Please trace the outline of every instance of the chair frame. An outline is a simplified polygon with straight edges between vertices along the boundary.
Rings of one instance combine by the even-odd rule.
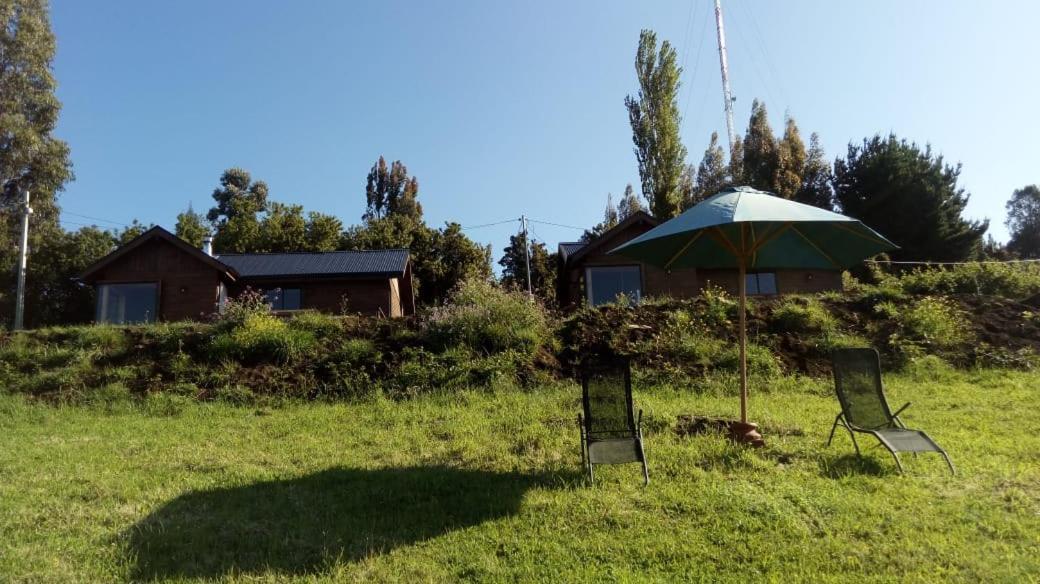
[[[832,372],[834,377],[835,389],[842,411],[837,414],[827,442],[827,447],[831,445],[836,431],[839,425],[845,428],[848,432],[858,456],[863,456],[854,434],[862,433],[874,436],[892,455],[900,473],[905,472],[897,453],[898,449],[892,444],[879,432],[879,428],[866,428],[850,423],[849,405],[841,388],[838,371],[834,364],[832,353]],[[876,349],[868,349],[873,352],[876,364],[873,368],[874,380],[874,386],[879,400],[890,427],[909,430],[898,416],[910,407],[911,402],[906,403],[893,413],[889,405],[883,388],[879,355]],[[947,452],[936,443],[923,431],[915,430],[933,446],[935,451],[943,457],[952,474],[956,474],[956,470]],[[916,457],[917,451],[911,453]]]
[[[642,427],[643,410],[638,410],[638,414],[634,416],[630,362],[626,359],[620,359],[609,366],[591,367],[587,366],[583,367],[581,375],[583,413],[577,415],[577,420],[580,431],[582,463],[587,470],[590,483],[594,483],[593,464],[614,464],[596,462],[592,461],[590,450],[592,444],[599,441],[614,440],[633,440],[638,453],[638,461],[642,466],[645,487],[649,484],[649,473],[643,446]],[[594,373],[611,370],[624,371],[624,386],[628,431],[631,437],[602,439],[596,438],[589,427],[592,416],[590,415],[589,382]]]

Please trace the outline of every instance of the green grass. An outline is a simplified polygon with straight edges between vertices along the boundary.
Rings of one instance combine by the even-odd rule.
[[[596,486],[587,486],[579,470],[577,387],[567,384],[530,391],[468,392],[427,396],[404,402],[375,400],[354,404],[295,403],[261,408],[202,402],[166,393],[136,402],[116,386],[94,405],[57,407],[29,402],[22,396],[0,396],[0,580],[18,582],[204,581],[735,581],[1036,581],[1040,576],[1040,443],[1035,429],[1040,375],[998,371],[964,372],[930,366],[886,379],[892,404],[914,401],[903,420],[927,431],[950,452],[960,474],[950,477],[938,456],[904,457],[908,473],[899,477],[888,454],[871,446],[860,460],[843,434],[830,449],[823,446],[837,406],[825,381],[785,377],[753,385],[752,418],[763,425],[770,445],[757,451],[735,447],[716,435],[681,439],[672,431],[678,413],[732,415],[737,405],[725,379],[706,380],[700,389],[637,387],[636,400],[644,414],[652,485],[643,489],[638,464],[598,468]]]

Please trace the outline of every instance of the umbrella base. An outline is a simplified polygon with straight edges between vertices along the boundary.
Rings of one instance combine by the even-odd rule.
[[[733,441],[742,444],[747,444],[757,448],[765,445],[764,440],[759,432],[757,424],[751,423],[744,423],[737,420],[714,418],[685,414],[679,416],[676,431],[680,436],[686,436],[711,432],[718,433],[724,433]]]

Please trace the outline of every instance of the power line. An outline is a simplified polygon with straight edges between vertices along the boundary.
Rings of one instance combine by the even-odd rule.
[[[514,218],[496,222],[477,225],[469,226],[464,226],[460,228],[463,230],[467,230],[476,229],[516,222],[520,220],[519,218]]]
[[[744,8],[745,12],[749,17],[755,32],[754,37],[756,41],[756,45],[759,49],[762,55],[768,69],[782,96],[788,103],[785,105],[790,106],[790,99],[782,79],[775,68],[763,41],[764,37],[754,15],[754,11],[749,6],[739,3]]]
[[[699,68],[700,57],[703,46],[707,25],[710,19],[710,10],[705,12],[705,16],[699,36],[700,37],[697,51],[693,65],[693,72],[689,84],[689,88],[687,92],[687,97],[680,121],[680,131],[682,130],[692,97]],[[684,69],[685,67],[685,59],[684,61]]]
[[[575,226],[556,223],[544,221],[533,219],[528,218],[529,223],[530,222],[553,226],[558,227],[579,230],[583,231],[587,228]]]
[[[80,214],[63,210],[62,209],[62,213],[73,216],[98,221],[109,223],[122,226],[128,226],[128,223],[111,220],[87,215]]]
[[[752,65],[752,68],[762,85],[767,97],[771,102],[776,103],[775,99],[770,89],[770,84],[766,81],[765,77],[759,67],[758,62],[753,52],[750,48],[750,44],[745,37],[740,26],[732,26],[736,19],[732,17],[734,13],[731,13],[731,24],[730,28],[736,30],[741,39],[742,44],[749,46],[747,54]]]

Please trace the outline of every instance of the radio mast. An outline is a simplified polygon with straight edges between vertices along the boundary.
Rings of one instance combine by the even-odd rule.
[[[735,99],[732,94],[729,82],[727,53],[725,41],[724,25],[721,4],[721,0],[715,0],[715,14],[717,29],[717,34],[724,101],[728,139],[728,145],[730,156],[732,157],[733,146],[736,139],[733,118],[733,102]]]

